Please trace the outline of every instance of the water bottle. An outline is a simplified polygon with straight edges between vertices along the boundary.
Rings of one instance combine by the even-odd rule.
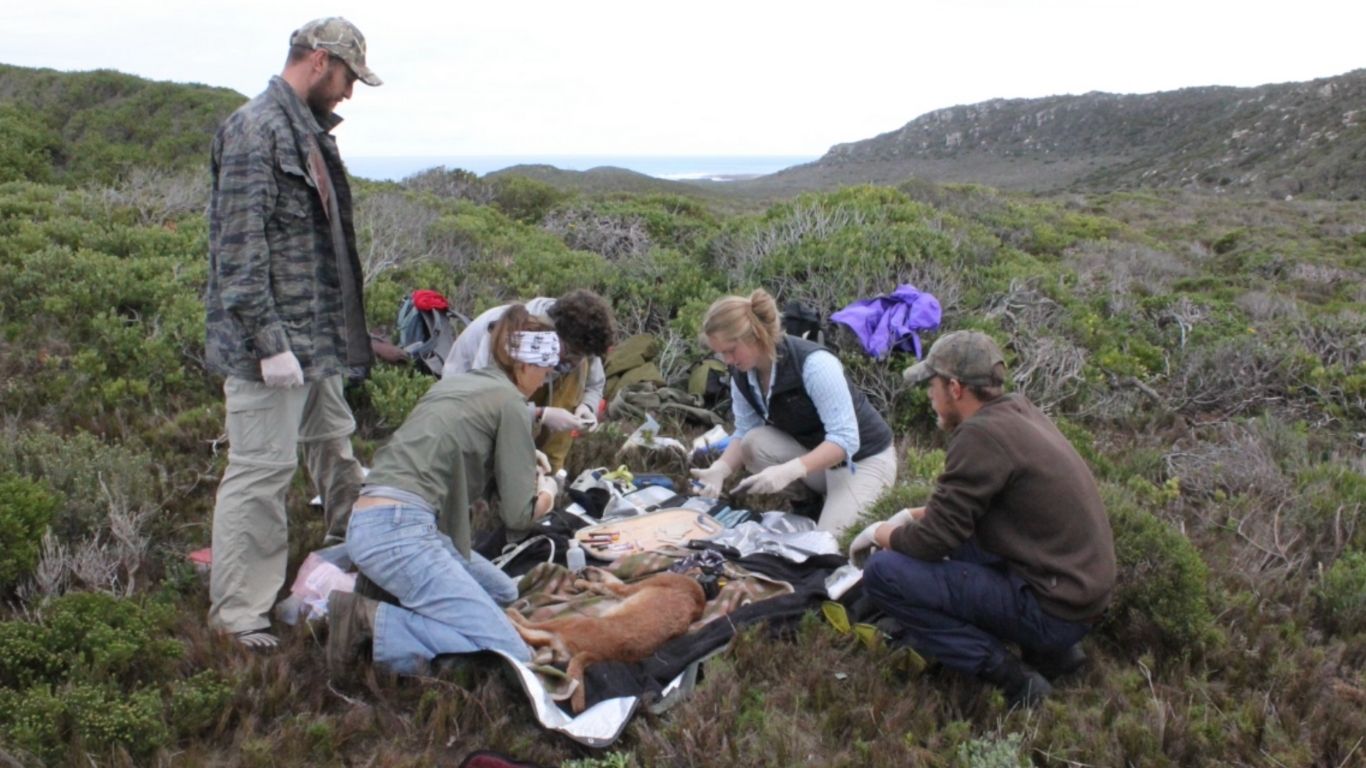
[[[573,572],[577,574],[584,570],[586,566],[586,557],[585,553],[577,539],[571,539],[566,554],[566,559],[567,567]]]

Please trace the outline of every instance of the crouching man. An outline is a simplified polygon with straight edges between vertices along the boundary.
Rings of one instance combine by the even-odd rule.
[[[1020,393],[1003,394],[1006,367],[998,346],[982,332],[958,331],[939,338],[924,360],[904,371],[907,384],[925,384],[940,428],[951,433],[944,469],[926,506],[909,512],[904,523],[882,523],[872,534],[880,550],[869,559],[864,572],[865,594],[903,626],[910,646],[950,668],[1001,687],[1011,706],[1031,706],[1052,692],[1048,680],[1076,669],[1086,660],[1079,643],[1109,603],[1117,572],[1112,532],[1090,469],[1048,417]],[[1007,649],[1007,642],[1020,646],[1022,659]]]

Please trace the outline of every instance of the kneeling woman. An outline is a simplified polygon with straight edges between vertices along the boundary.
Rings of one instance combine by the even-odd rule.
[[[555,489],[553,478],[538,475],[527,397],[538,389],[558,360],[559,340],[547,325],[530,317],[524,307],[516,304],[504,314],[491,339],[494,365],[436,382],[377,455],[351,515],[346,541],[350,557],[364,575],[400,601],[401,607],[348,593],[333,593],[329,600],[328,662],[335,670],[357,661],[367,640],[372,640],[374,662],[400,673],[417,673],[438,654],[496,650],[527,661],[531,654],[499,606],[517,599],[516,582],[471,549],[470,506],[497,489],[502,520],[510,531],[523,531],[552,507]]]
[[[782,333],[776,302],[761,288],[748,297],[730,296],[713,302],[702,323],[706,344],[730,367],[734,433],[723,455],[707,469],[693,470],[707,496],[719,495],[724,480],[742,463],[753,474],[736,486],[735,492],[774,493],[799,480],[825,498],[817,527],[835,533],[852,523],[895,481],[897,465],[891,430],[861,391],[849,382],[837,357],[819,344]]]

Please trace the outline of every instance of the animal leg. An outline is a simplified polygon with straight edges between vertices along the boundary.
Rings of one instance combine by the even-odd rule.
[[[586,706],[586,684],[584,680],[584,673],[587,666],[600,660],[593,651],[582,651],[571,658],[566,671],[567,676],[576,683],[571,700],[571,708],[575,715],[582,713]]]

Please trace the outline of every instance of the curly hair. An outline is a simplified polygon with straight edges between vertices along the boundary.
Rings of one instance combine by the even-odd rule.
[[[582,289],[576,289],[561,296],[547,313],[554,324],[555,329],[561,340],[570,350],[584,355],[604,357],[615,340],[614,318],[611,308],[603,298],[594,292]]]

